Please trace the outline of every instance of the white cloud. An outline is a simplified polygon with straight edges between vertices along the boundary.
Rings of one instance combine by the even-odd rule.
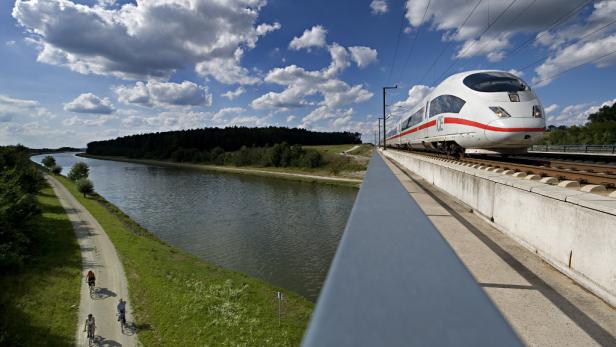
[[[14,40],[8,40],[10,41],[6,41],[5,44],[6,46],[11,47],[16,45],[16,41]]]
[[[221,96],[228,98],[230,100],[232,100],[238,97],[247,91],[241,86],[236,89],[232,91],[233,90],[230,90],[226,92],[221,94]]]
[[[302,127],[307,128],[312,124],[322,120],[343,118],[352,116],[354,112],[353,108],[344,109],[332,109],[326,106],[320,106],[305,116],[302,120]]]
[[[575,125],[582,125],[586,123],[589,115],[598,111],[602,106],[610,106],[616,103],[616,98],[611,100],[608,100],[600,104],[594,104],[586,103],[570,105],[563,108],[561,112],[547,117],[546,121],[550,125],[564,125],[568,126]],[[551,112],[548,112],[546,107],[546,114]],[[549,108],[556,105],[552,105],[547,108]]]
[[[388,12],[388,5],[386,1],[384,0],[374,0],[370,3],[371,13],[374,14],[382,14]]]
[[[362,69],[369,65],[369,64],[373,63],[377,61],[377,53],[376,49],[373,49],[369,47],[361,46],[348,47],[349,52],[350,50],[352,60],[356,63],[359,68]]]
[[[315,105],[316,103],[308,98],[319,93],[324,99],[317,104],[333,108],[346,104],[363,102],[371,98],[373,94],[361,85],[352,86],[336,78],[337,74],[349,66],[348,51],[343,47],[335,43],[329,46],[329,50],[332,61],[329,66],[321,70],[309,71],[295,65],[287,66],[283,68],[275,68],[269,71],[265,79],[266,82],[281,85],[287,87],[281,92],[269,92],[253,100],[251,106],[256,109],[273,109],[281,111],[301,107]]]
[[[294,37],[290,43],[289,48],[293,50],[299,50],[303,48],[320,47],[324,47],[326,44],[326,37],[327,31],[322,25],[313,26],[311,29],[306,29],[300,37]]]
[[[35,100],[19,99],[0,94],[0,123],[21,120],[28,118],[53,118],[53,115],[45,108],[41,106],[39,102]]]
[[[511,47],[511,40],[516,34],[525,33],[534,33],[545,28],[546,23],[551,23],[563,16],[579,5],[579,1],[565,0],[518,1],[514,3],[510,0],[495,0],[485,1],[477,7],[472,16],[467,17],[478,2],[463,0],[407,0],[405,5],[406,11],[406,19],[412,27],[416,28],[428,22],[432,22],[431,28],[443,32],[443,41],[464,42],[454,55],[458,58],[466,58],[483,55],[493,62],[504,59],[506,48]],[[478,37],[486,28],[488,17],[492,23],[490,28],[478,42]],[[502,13],[504,14],[496,22],[496,17]],[[468,17],[468,21],[462,25]]]
[[[603,67],[616,64],[616,54],[611,54],[610,56],[606,56],[612,52],[616,46],[616,34],[590,41],[583,41],[575,43],[557,51],[554,56],[549,58],[542,64],[535,69],[537,77],[533,78],[533,83],[541,86],[549,84],[554,78],[568,70],[593,61],[597,67]],[[605,59],[600,59],[605,55]]]
[[[510,69],[506,72],[508,72],[518,77],[522,77],[524,74],[524,72],[516,69]]]
[[[260,79],[250,75],[248,69],[240,66],[239,63],[243,54],[243,49],[238,48],[235,53],[233,58],[214,58],[197,64],[195,69],[201,76],[211,76],[220,82],[226,84],[236,84],[249,85],[259,83]]]
[[[390,109],[393,119],[391,120],[395,122],[404,116],[409,116],[411,109],[423,101],[423,100],[434,88],[429,86],[421,85],[414,85],[409,89],[408,96],[406,100],[397,102],[392,105]]]
[[[237,48],[250,49],[255,46],[260,36],[281,27],[278,23],[254,26],[265,1],[259,0],[224,0],[214,1],[192,0],[163,0],[139,1],[118,6],[88,6],[68,0],[17,0],[13,8],[12,15],[27,32],[31,41],[37,43],[39,48],[38,61],[54,65],[64,66],[78,73],[111,75],[126,79],[167,78],[175,71],[198,64],[207,67],[211,61],[223,61],[226,67],[231,66],[237,71],[243,72],[237,60]],[[223,77],[203,67],[203,72],[218,78]],[[103,0],[108,5],[113,2]]]
[[[296,118],[297,117],[293,115],[289,115],[286,120],[287,122],[288,123],[289,123],[295,120]]]
[[[91,119],[89,118],[85,119],[75,116],[62,120],[62,124],[66,126],[103,126],[108,124],[113,121],[118,119],[118,117],[114,115],[100,115]]]
[[[110,99],[105,97],[101,99],[101,98],[92,93],[83,93],[73,100],[69,102],[64,104],[64,110],[71,112],[78,113],[103,114],[109,114],[114,113],[115,109]]]
[[[546,114],[550,114],[557,110],[560,107],[556,104],[551,104],[551,105],[544,108],[544,110]]]
[[[162,82],[151,80],[146,83],[139,81],[133,86],[127,86],[123,85],[112,88],[120,101],[126,104],[136,104],[144,106],[171,107],[182,106],[211,106],[212,102],[212,94],[208,92],[207,88],[188,81],[184,81],[180,83],[166,82]]]

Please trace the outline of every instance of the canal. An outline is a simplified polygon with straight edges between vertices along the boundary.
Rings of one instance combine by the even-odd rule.
[[[318,295],[349,215],[357,192],[355,188],[299,182],[277,178],[223,173],[82,158],[71,153],[53,154],[65,175],[76,161],[86,162],[90,168],[90,177],[98,193],[121,209],[134,220],[167,242],[212,263],[248,274],[301,294],[314,301]],[[40,162],[44,156],[34,156],[33,160]]]

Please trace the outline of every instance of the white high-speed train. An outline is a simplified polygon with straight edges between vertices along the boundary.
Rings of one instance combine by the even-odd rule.
[[[452,154],[469,153],[480,153],[485,154],[494,153],[505,154],[525,152],[527,147],[541,141],[545,130],[545,121],[543,107],[535,94],[526,83],[511,73],[491,70],[480,70],[460,73],[451,76],[438,85],[421,103],[410,110],[394,128],[386,133],[387,145],[391,147],[436,150]]]

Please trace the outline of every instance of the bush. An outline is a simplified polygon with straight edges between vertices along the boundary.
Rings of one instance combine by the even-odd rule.
[[[89,168],[87,164],[83,162],[78,162],[73,165],[67,177],[71,180],[75,182],[79,181],[77,180],[88,178],[89,174]]]
[[[91,194],[94,192],[94,188],[93,184],[89,179],[85,178],[82,178],[78,180],[77,179],[76,183],[78,191],[84,195],[85,198],[87,194]]]
[[[62,169],[62,167],[58,165],[54,165],[51,169],[52,173],[57,174],[55,175],[59,175],[61,173]]]
[[[42,163],[46,168],[51,170],[56,164],[55,158],[52,156],[48,155],[43,158]]]
[[[321,154],[317,151],[313,150],[308,150],[303,156],[300,162],[303,167],[311,168],[315,168],[321,166],[322,162],[322,158]]]
[[[32,224],[40,213],[40,209],[36,200],[36,195],[44,183],[42,176],[30,160],[27,149],[22,146],[10,146],[8,147],[0,147],[0,273],[6,272],[18,269],[33,249],[32,242],[36,240],[37,228]]]

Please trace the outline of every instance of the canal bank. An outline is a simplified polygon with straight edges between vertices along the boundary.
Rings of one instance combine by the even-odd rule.
[[[266,176],[306,182],[310,182],[355,187],[359,187],[363,179],[359,178],[347,177],[339,175],[327,175],[323,172],[312,172],[308,173],[304,172],[300,169],[286,168],[269,168],[241,167],[184,163],[157,160],[143,159],[136,159],[123,157],[91,155],[86,153],[78,153],[77,156],[88,158],[103,160],[117,161],[150,165],[164,166],[209,171],[213,171],[249,175]]]
[[[210,264],[194,256],[170,246],[133,221],[116,207],[98,195],[85,198],[77,190],[74,184],[63,176],[55,176],[92,215],[104,229],[113,243],[125,270],[135,317],[135,327],[141,342],[146,345],[298,345],[312,310],[312,303],[296,294],[243,274]],[[278,319],[277,292],[283,292],[282,315],[279,326]]]

